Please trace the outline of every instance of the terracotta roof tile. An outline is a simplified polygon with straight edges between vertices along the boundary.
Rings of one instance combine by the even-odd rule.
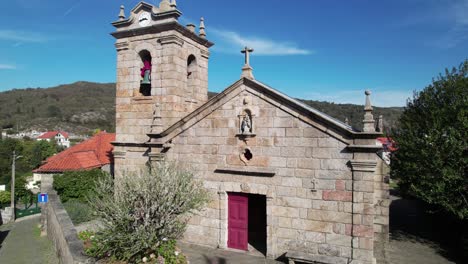
[[[71,147],[47,159],[45,163],[33,172],[40,173],[46,173],[79,170],[96,168],[113,163],[113,158],[112,153],[113,147],[110,142],[115,141],[115,133],[110,133],[102,132],[81,143]]]
[[[61,131],[50,131],[46,132],[38,137],[38,139],[49,139],[55,137],[58,133],[62,134],[66,139],[67,137],[68,139],[69,135],[67,132]]]

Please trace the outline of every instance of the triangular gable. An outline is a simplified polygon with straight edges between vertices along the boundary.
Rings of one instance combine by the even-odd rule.
[[[270,87],[258,81],[242,78],[220,93],[213,97],[204,104],[188,115],[180,120],[164,131],[158,134],[148,134],[152,139],[160,139],[152,142],[156,143],[166,143],[176,136],[188,129],[199,121],[203,119],[228,101],[235,97],[240,93],[244,91],[241,87],[245,86],[249,92],[263,99],[295,117],[329,135],[347,144],[352,144],[351,139],[366,134],[370,134],[354,130],[351,126],[345,124],[317,110]]]

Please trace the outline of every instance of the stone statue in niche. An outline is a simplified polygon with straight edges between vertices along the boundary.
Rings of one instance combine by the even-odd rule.
[[[143,79],[141,82],[141,84],[151,84],[151,63],[149,60],[145,60],[144,62],[144,66],[141,69],[141,76]]]
[[[243,118],[241,124],[241,133],[244,134],[250,134],[252,131],[252,127],[250,118],[248,114],[246,114]]]

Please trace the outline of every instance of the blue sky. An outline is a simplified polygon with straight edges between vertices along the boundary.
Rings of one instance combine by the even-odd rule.
[[[178,8],[184,13],[180,21],[183,25],[193,21],[197,26],[202,15],[205,19],[207,37],[216,44],[211,50],[209,70],[209,91],[220,91],[239,79],[243,60],[240,50],[245,44],[255,49],[250,61],[257,79],[293,97],[342,103],[364,103],[363,90],[368,89],[373,91],[373,104],[381,106],[403,106],[414,90],[421,90],[447,67],[457,66],[468,57],[468,0],[394,0],[390,1],[360,0],[353,1],[323,0],[286,1],[282,0],[241,0],[231,1],[209,0],[177,0]],[[140,1],[132,0],[109,1],[83,0],[9,0],[0,2],[0,91],[16,88],[47,87],[83,80],[97,82],[115,82],[115,69],[116,55],[113,37],[108,34],[114,30],[110,23],[116,20],[120,4],[125,5],[127,13]],[[159,4],[160,0],[149,0],[148,3]]]

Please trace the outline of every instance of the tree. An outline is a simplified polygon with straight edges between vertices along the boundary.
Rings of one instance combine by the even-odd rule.
[[[416,197],[430,204],[440,207],[461,219],[468,219],[468,169],[467,165],[468,155],[467,135],[468,127],[468,59],[457,68],[446,70],[445,76],[440,75],[433,83],[420,92],[415,92],[412,100],[408,101],[407,105],[399,121],[399,129],[393,132],[398,149],[392,157],[391,168],[391,176],[399,180],[399,185],[402,192]]]

